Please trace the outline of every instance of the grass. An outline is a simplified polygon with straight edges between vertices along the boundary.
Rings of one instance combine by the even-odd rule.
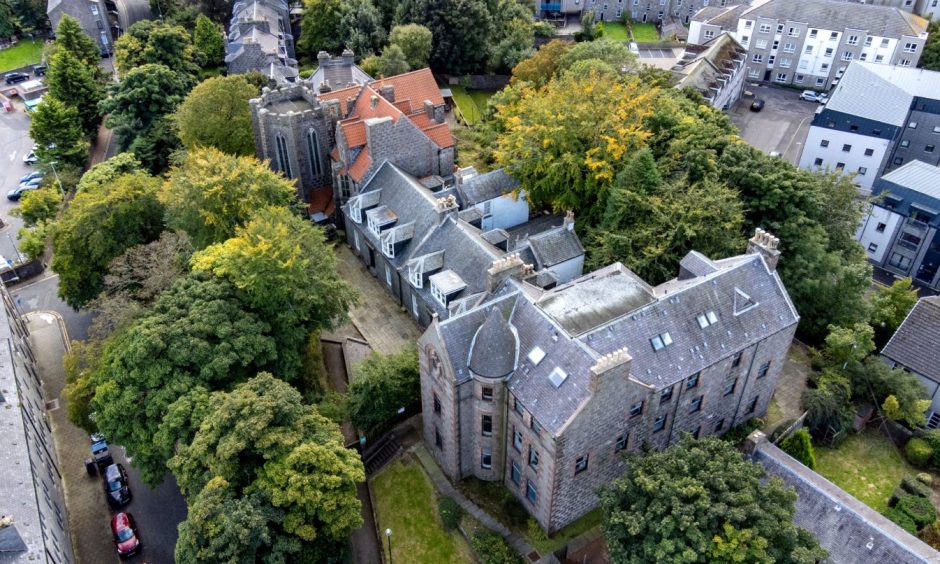
[[[624,24],[616,22],[603,22],[603,38],[618,41],[622,41],[624,42],[629,41],[629,35],[627,27]]]
[[[436,564],[441,562],[470,564],[474,562],[471,549],[459,532],[447,533],[439,520],[436,498],[431,482],[417,462],[403,464],[401,460],[397,460],[372,479],[371,485],[379,531],[383,531],[387,528],[392,529],[392,562],[400,562]]]
[[[655,25],[651,23],[631,22],[630,26],[631,26],[634,41],[641,42],[656,42],[661,41]]]
[[[41,59],[43,43],[41,40],[21,40],[14,46],[7,49],[0,50],[0,72],[4,72],[39,63]]]
[[[488,513],[503,523],[513,532],[523,537],[543,556],[560,548],[576,537],[593,528],[598,528],[602,521],[602,510],[596,509],[546,539],[544,533],[537,536],[531,535],[528,526],[531,518],[516,498],[499,482],[487,482],[470,477],[461,481],[457,486],[462,493]]]
[[[495,93],[493,92],[468,89],[461,85],[453,85],[449,86],[456,104],[469,125],[473,125],[482,119],[488,99]]]
[[[815,452],[817,464],[816,471],[875,510],[881,512],[886,509],[888,499],[903,477],[916,475],[917,471],[906,462],[893,444],[876,429],[869,429],[859,434],[850,435],[838,449],[816,447]]]

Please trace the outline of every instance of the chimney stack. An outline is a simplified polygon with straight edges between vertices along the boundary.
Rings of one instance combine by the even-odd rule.
[[[330,85],[328,80],[324,80],[321,84],[318,89],[320,94],[324,94],[332,91],[332,89]]]
[[[574,211],[568,210],[565,216],[563,226],[569,231],[574,231],[575,221]]]
[[[779,260],[780,252],[777,248],[779,244],[779,239],[760,228],[756,228],[754,236],[748,242],[746,254],[758,254],[762,255],[768,267],[771,272],[775,271]]]
[[[331,58],[329,53],[323,50],[322,50],[317,53],[317,58],[319,66],[322,67],[329,62]]]
[[[354,65],[355,59],[354,53],[351,49],[346,49],[342,52],[341,56],[343,65],[348,66]]]
[[[379,94],[384,98],[391,103],[395,103],[395,89],[394,85],[390,84],[383,84],[379,89]]]
[[[493,261],[490,268],[486,270],[486,289],[488,293],[493,293],[501,284],[501,283],[511,277],[519,279],[523,276],[531,273],[531,265],[525,265],[517,253],[506,257]]]
[[[608,374],[621,376],[625,378],[629,376],[629,371],[632,361],[632,357],[629,353],[627,348],[624,347],[599,358],[590,370],[591,376],[589,386],[592,393],[596,393],[600,388],[604,377]]]
[[[434,106],[431,100],[425,100],[423,104],[424,104],[424,109],[427,116],[428,116],[429,120],[434,121]]]

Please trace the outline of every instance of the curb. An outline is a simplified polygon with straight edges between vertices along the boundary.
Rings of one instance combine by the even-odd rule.
[[[59,313],[53,310],[41,310],[24,313],[22,316],[28,320],[31,316],[46,315],[50,315],[54,317],[59,327],[66,351],[67,352],[71,352],[71,341],[69,337],[67,328],[65,324],[64,319]]]

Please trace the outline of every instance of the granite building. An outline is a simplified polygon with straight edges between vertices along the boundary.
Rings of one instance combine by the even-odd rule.
[[[27,328],[5,287],[0,287],[0,396],[0,425],[4,431],[0,435],[0,562],[40,562],[46,564],[69,564],[74,562],[61,474],[40,381],[35,368]]]
[[[287,0],[239,0],[234,2],[227,40],[225,61],[228,74],[239,74],[255,71],[260,72],[276,83],[295,82],[298,76],[297,62],[295,58],[294,45],[290,23],[290,9]]]
[[[47,14],[53,29],[57,28],[63,15],[68,15],[77,21],[88,36],[94,40],[102,56],[107,56],[113,53],[113,45],[115,40],[134,23],[151,17],[150,6],[148,0],[47,0]]]
[[[488,293],[474,305],[444,320],[436,318],[419,340],[424,436],[430,450],[451,481],[471,476],[504,484],[548,532],[555,532],[598,506],[597,489],[624,473],[623,454],[647,447],[662,449],[676,442],[684,431],[697,436],[719,434],[766,411],[799,319],[776,271],[778,240],[758,229],[744,255],[714,261],[693,250],[681,262],[678,277],[653,288],[618,262],[551,289],[533,284],[533,271],[517,256],[495,259],[486,270]]]

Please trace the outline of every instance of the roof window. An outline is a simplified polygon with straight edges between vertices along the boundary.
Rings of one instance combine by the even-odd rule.
[[[650,341],[653,348],[657,352],[670,345],[673,341],[669,333],[665,332],[651,338]]]
[[[709,311],[700,315],[696,318],[700,328],[704,329],[709,326],[717,323],[718,319],[714,311]]]
[[[567,373],[559,367],[555,367],[549,376],[550,381],[555,388],[559,388],[563,384],[567,377]]]
[[[528,355],[529,361],[536,367],[544,358],[546,354],[540,347],[537,346],[532,349]]]

